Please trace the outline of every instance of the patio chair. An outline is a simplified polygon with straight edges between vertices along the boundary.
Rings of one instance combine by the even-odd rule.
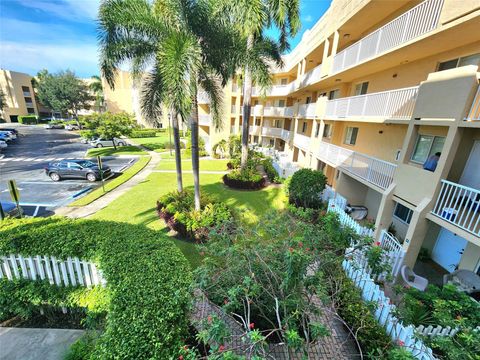
[[[401,269],[401,273],[402,279],[404,283],[421,291],[425,291],[426,288],[428,284],[428,280],[427,279],[416,274],[408,266],[404,265]]]

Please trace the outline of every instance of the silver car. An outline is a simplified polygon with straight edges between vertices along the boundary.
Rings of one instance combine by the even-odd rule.
[[[97,138],[99,139],[92,140],[90,143],[90,145],[97,148],[104,147],[113,147],[113,141],[102,138]],[[126,144],[125,140],[117,138],[114,138],[115,144],[117,146],[126,146]]]
[[[8,147],[7,143],[5,141],[1,140],[0,141],[0,149],[3,149]]]

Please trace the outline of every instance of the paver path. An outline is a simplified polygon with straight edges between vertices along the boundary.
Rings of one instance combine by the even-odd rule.
[[[0,327],[0,360],[36,360],[40,359],[45,360],[59,360],[63,359],[72,343],[73,343],[85,332],[82,330],[51,329],[16,328]]]

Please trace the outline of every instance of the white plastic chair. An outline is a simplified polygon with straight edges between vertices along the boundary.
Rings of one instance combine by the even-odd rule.
[[[401,274],[403,282],[410,286],[415,288],[421,291],[425,291],[425,290],[428,285],[428,281],[427,279],[415,274],[408,266],[404,265],[401,269]]]

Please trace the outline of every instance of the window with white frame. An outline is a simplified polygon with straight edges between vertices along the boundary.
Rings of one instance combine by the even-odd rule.
[[[345,139],[344,143],[350,145],[355,145],[358,133],[358,128],[356,127],[347,127],[345,135]]]
[[[457,58],[442,62],[440,62],[438,66],[437,71],[441,71],[468,65],[476,65],[476,66],[480,65],[480,53],[476,53],[478,54],[474,54],[467,56]]]
[[[325,124],[324,127],[323,136],[322,134],[323,138],[331,138],[332,129],[331,124]]]
[[[305,133],[307,129],[307,122],[304,121],[302,125],[302,133]]]
[[[416,144],[413,152],[411,157],[411,161],[417,163],[422,164],[432,155],[438,152],[442,152],[445,140],[445,137],[441,136],[425,135],[418,135]]]
[[[399,203],[396,203],[393,216],[402,222],[408,224],[410,224],[411,219],[414,211],[405,206]]]
[[[369,82],[361,82],[363,83],[356,84],[355,88],[355,92],[354,94],[355,96],[359,95],[363,95],[367,93],[367,89],[368,89]]]

